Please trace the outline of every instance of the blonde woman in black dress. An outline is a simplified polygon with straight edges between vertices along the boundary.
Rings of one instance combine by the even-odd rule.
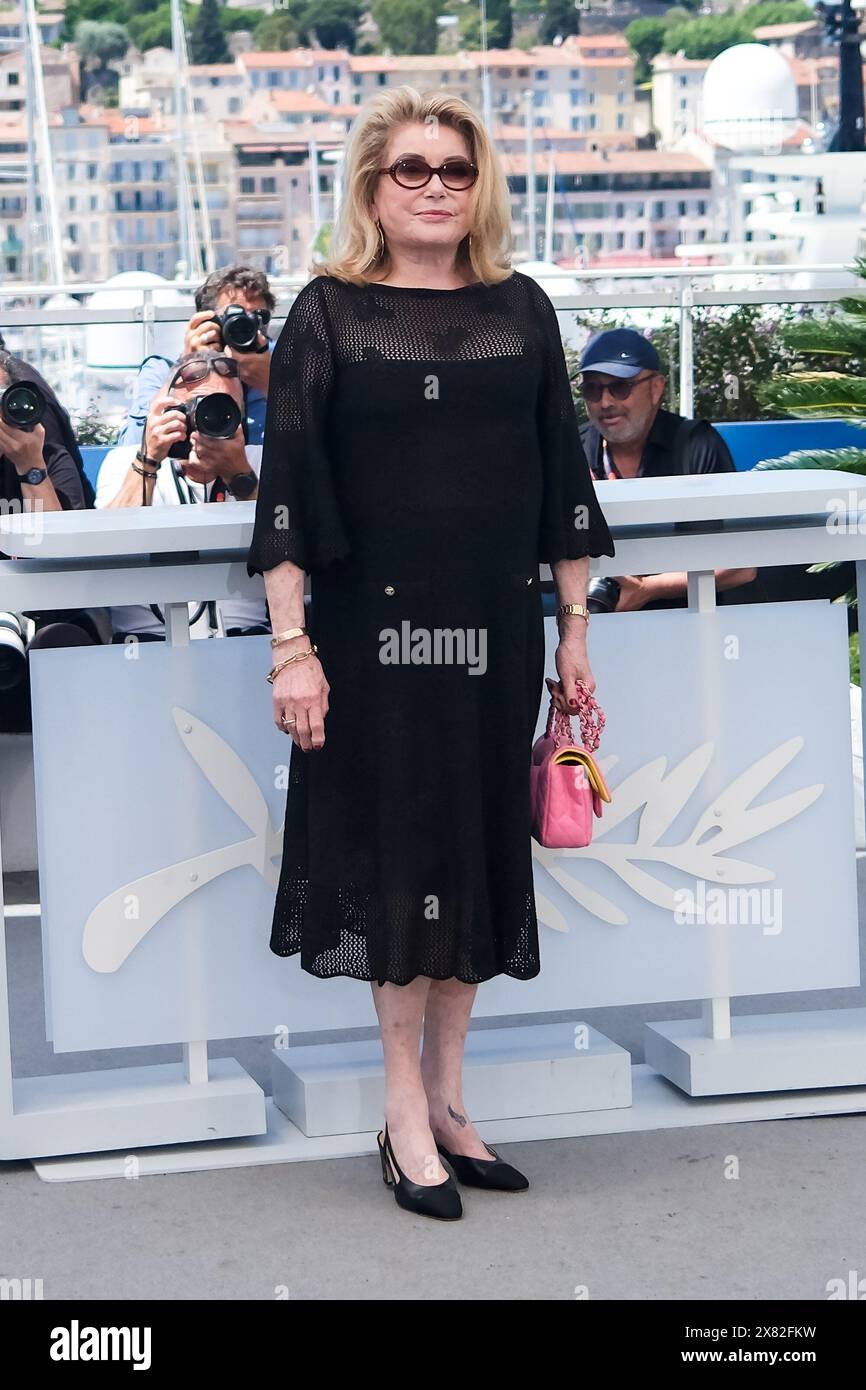
[[[544,686],[544,645],[539,562],[552,564],[559,604],[584,606],[589,556],[615,553],[579,441],[561,339],[552,302],[532,279],[510,268],[509,190],[495,151],[475,111],[448,93],[401,88],[381,93],[360,109],[347,146],[342,204],[331,253],[296,297],[273,355],[260,484],[247,572],[263,573],[275,636],[304,627],[304,574],[311,573],[309,631],[283,637],[274,649],[273,718],[293,740],[282,865],[269,945],[281,957],[300,952],[302,969],[320,978],[342,975],[370,981],[380,1025],[385,1065],[385,1126],[378,1138],[383,1175],[402,1207],[451,1220],[463,1210],[452,1172],[462,1184],[513,1192],[528,1187],[527,1179],[483,1143],[462,1102],[464,1039],[478,983],[500,974],[529,980],[541,970],[531,862],[528,790],[530,748]],[[587,653],[587,621],[580,612],[561,615],[553,696],[561,709],[572,709],[577,682],[596,688]]]

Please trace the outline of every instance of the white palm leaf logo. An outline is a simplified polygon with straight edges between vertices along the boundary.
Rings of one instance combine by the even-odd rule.
[[[569,872],[569,864],[579,871],[580,860],[592,859],[604,864],[638,896],[655,905],[673,911],[677,890],[634,862],[666,864],[694,878],[720,882],[727,886],[763,883],[776,878],[773,869],[727,856],[726,852],[798,816],[822,794],[825,785],[817,783],[753,808],[752,802],[805,746],[803,736],[795,736],[775,748],[739,775],[700,814],[689,836],[679,845],[658,844],[691,797],[713,757],[715,742],[701,744],[666,774],[667,760],[663,755],[637,769],[613,790],[613,802],[606,807],[590,845],[579,849],[547,849],[532,841],[533,856],[546,873],[591,915],[612,925],[626,925],[630,918],[622,908]],[[535,894],[538,919],[556,931],[568,932],[566,916],[544,895]],[[635,842],[609,842],[610,833],[643,805]],[[605,777],[618,758],[611,756],[599,762]]]
[[[148,932],[173,908],[205,884],[237,867],[251,864],[274,890],[278,886],[279,868],[273,861],[281,854],[283,827],[273,827],[265,798],[246,764],[215,730],[181,707],[175,706],[171,710],[175,726],[185,746],[211,784],[253,834],[249,837],[156,871],[114,890],[93,909],[85,923],[82,946],[85,961],[93,970],[106,974],[117,970]]]

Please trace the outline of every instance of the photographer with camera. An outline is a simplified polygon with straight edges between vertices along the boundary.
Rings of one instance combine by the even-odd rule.
[[[51,387],[33,366],[7,351],[4,338],[0,333],[0,377],[4,390],[11,385],[33,386],[41,397],[44,410],[41,421],[45,430],[43,454],[49,473],[64,509],[93,508],[95,496],[93,487],[85,471],[83,461],[70,417]]]
[[[261,446],[245,444],[243,426],[243,393],[238,360],[225,353],[204,349],[182,356],[172,369],[169,379],[150,404],[141,447],[115,446],[104,459],[97,479],[96,504],[98,508],[230,503],[256,500]],[[114,643],[121,642],[132,633],[141,640],[165,640],[164,618],[158,608],[140,605],[111,608]],[[227,636],[269,633],[266,600],[236,600],[222,602],[218,606]]]
[[[69,418],[52,390],[36,371],[0,348],[0,504],[5,512],[48,512],[83,509],[92,504],[93,492],[85,476]],[[0,732],[28,732],[32,729],[28,652],[38,648],[98,644],[103,640],[91,614],[81,609],[16,613],[0,611]],[[22,547],[22,559],[34,553],[33,547]]]
[[[4,350],[0,350],[0,492],[7,505],[13,501],[22,504],[22,509],[47,511],[82,509],[93,503],[93,494],[86,479],[69,418],[54,393],[36,372]]]
[[[643,335],[632,329],[614,329],[598,333],[588,343],[580,359],[581,391],[589,419],[578,431],[594,478],[637,478],[734,471],[734,463],[722,436],[705,420],[687,418],[660,408],[666,384],[657,351]],[[685,607],[687,602],[687,577],[684,571],[652,575],[594,578],[587,588],[587,607],[593,612]],[[716,570],[716,587],[720,602],[752,602],[756,595],[756,568]],[[729,599],[721,597],[731,591]]]
[[[219,351],[237,360],[243,392],[246,437],[249,444],[261,445],[263,441],[271,358],[274,343],[264,333],[277,302],[264,272],[241,266],[233,266],[212,272],[195,293],[196,310],[186,327],[183,356],[205,351]],[[142,362],[133,390],[127,421],[116,440],[119,445],[140,444],[151,403],[170,376],[172,365],[165,357],[154,355]]]

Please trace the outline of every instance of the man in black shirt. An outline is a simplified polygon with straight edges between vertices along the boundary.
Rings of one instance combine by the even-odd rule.
[[[687,419],[660,407],[666,384],[657,351],[645,337],[632,329],[616,329],[599,333],[587,344],[581,359],[581,389],[589,418],[579,432],[591,471],[596,478],[638,478],[734,471],[734,464],[724,440],[708,421]],[[619,577],[620,593],[615,611],[686,606],[687,580],[685,572]],[[731,589],[730,602],[751,601],[751,586],[758,572],[754,569],[716,570],[716,586],[720,596]]]

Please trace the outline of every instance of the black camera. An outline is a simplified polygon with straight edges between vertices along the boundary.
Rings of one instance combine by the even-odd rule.
[[[21,615],[9,612],[0,612],[0,691],[12,690],[23,677],[26,670],[26,657],[27,637]]]
[[[230,305],[220,314],[215,315],[213,320],[220,328],[222,347],[229,346],[236,351],[244,353],[261,351],[258,342],[259,331],[270,321],[269,311],[248,310],[239,305]]]
[[[45,396],[38,386],[29,382],[16,382],[0,390],[0,417],[8,426],[25,431],[32,431],[43,419],[46,408]]]
[[[600,613],[611,612],[615,610],[620,596],[621,587],[617,579],[613,577],[594,577],[588,584],[586,605],[590,613]]]
[[[185,440],[176,442],[169,450],[169,458],[188,459],[191,451],[190,436],[195,430],[206,437],[218,439],[231,439],[242,424],[241,411],[234,398],[222,391],[202,396],[195,396],[184,402],[175,402],[172,407],[183,412],[186,418],[187,435]]]

